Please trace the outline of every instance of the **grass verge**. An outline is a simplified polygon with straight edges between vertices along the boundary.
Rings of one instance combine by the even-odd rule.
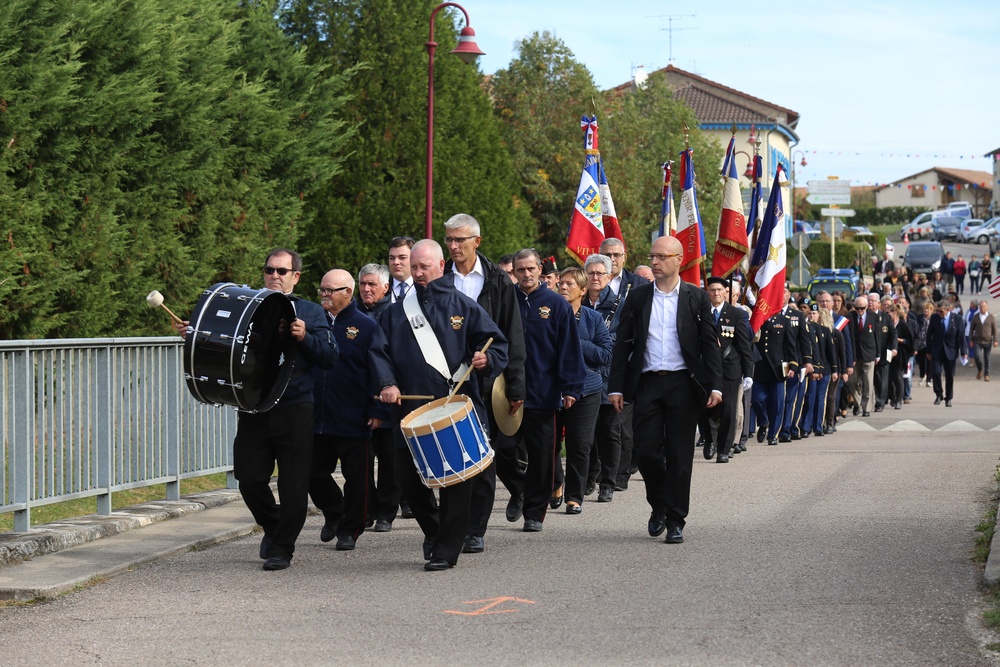
[[[33,508],[31,512],[31,525],[39,525],[95,513],[97,509],[97,498],[86,498]],[[152,486],[117,492],[112,495],[113,510],[152,501],[166,499],[166,484]],[[183,495],[226,488],[226,473],[218,473],[210,475],[181,480],[179,492]],[[13,530],[13,513],[0,514],[0,533]]]
[[[994,478],[998,485],[990,502],[990,508],[976,527],[977,534],[972,558],[976,563],[985,564],[988,558],[995,530],[998,508],[1000,501],[1000,465],[994,472]],[[983,615],[983,622],[986,627],[993,630],[1000,630],[1000,583],[987,588],[986,610]],[[993,644],[986,647],[991,651],[1000,652],[1000,644]]]

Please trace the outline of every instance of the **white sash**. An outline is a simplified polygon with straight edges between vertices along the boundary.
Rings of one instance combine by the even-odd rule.
[[[463,362],[453,375],[448,372],[448,364],[439,341],[433,330],[430,326],[419,304],[415,289],[408,289],[403,300],[403,309],[425,361],[442,375],[452,387],[463,377],[468,369],[468,364]]]

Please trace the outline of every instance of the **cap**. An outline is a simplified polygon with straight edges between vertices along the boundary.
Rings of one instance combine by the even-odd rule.
[[[728,279],[716,276],[710,276],[707,281],[707,285],[718,284],[722,285],[727,288],[730,286]]]
[[[817,312],[819,309],[818,303],[812,303],[810,306],[810,310],[813,312]]]
[[[544,259],[542,263],[542,275],[547,275],[553,273],[558,272],[558,270],[554,256],[549,257]]]

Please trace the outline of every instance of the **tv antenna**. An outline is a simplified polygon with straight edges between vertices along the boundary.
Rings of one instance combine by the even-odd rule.
[[[673,28],[673,22],[675,19],[690,18],[696,17],[696,15],[658,15],[645,18],[668,18],[668,28],[659,28],[668,32],[668,38],[669,58],[668,63],[672,63],[674,60],[672,52],[672,37],[674,32],[677,31],[690,30],[695,28]]]

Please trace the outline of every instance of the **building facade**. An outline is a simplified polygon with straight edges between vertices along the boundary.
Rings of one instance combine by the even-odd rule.
[[[985,217],[992,202],[997,201],[996,186],[998,163],[994,161],[994,174],[982,171],[934,167],[882,186],[875,188],[876,207],[881,208],[899,206],[923,206],[930,210],[945,208],[952,202],[966,202],[971,204],[975,217]],[[994,210],[1000,208],[996,204],[992,204]]]

